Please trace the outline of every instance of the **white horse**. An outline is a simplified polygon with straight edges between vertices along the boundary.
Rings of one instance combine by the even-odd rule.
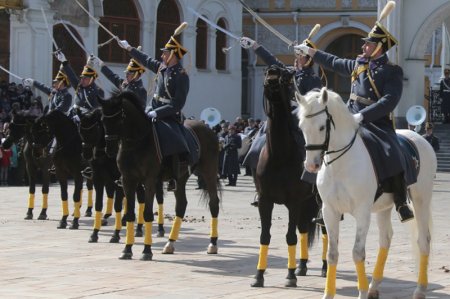
[[[296,97],[301,106],[299,114],[299,125],[303,132],[307,145],[305,168],[311,172],[318,172],[317,181],[318,190],[323,201],[323,214],[329,238],[328,253],[328,268],[324,299],[334,298],[336,291],[336,272],[338,257],[339,222],[343,213],[350,213],[356,220],[356,235],[353,250],[353,258],[356,268],[358,282],[359,298],[378,298],[379,293],[378,289],[383,277],[383,272],[393,233],[391,219],[391,212],[393,205],[393,193],[385,193],[374,202],[377,185],[375,174],[369,154],[358,132],[358,125],[339,95],[324,88],[320,91],[312,91],[304,97],[297,93]],[[417,285],[413,298],[417,299],[426,297],[428,259],[430,251],[431,231],[431,203],[433,183],[437,165],[436,157],[433,149],[427,141],[415,132],[408,130],[396,130],[399,134],[403,135],[413,142],[418,150],[420,159],[420,172],[416,183],[408,187],[409,194],[415,213],[415,231],[418,238],[417,243],[420,256],[415,256],[419,266]],[[365,244],[370,222],[371,212],[376,213],[379,232],[379,251],[370,286],[365,272]]]

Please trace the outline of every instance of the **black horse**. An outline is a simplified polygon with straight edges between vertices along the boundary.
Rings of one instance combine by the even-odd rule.
[[[33,141],[32,142],[31,128],[37,117],[21,111],[19,112],[12,110],[12,119],[9,128],[9,134],[3,144],[3,147],[10,148],[13,143],[18,143],[21,138],[25,138],[25,143],[23,151],[27,172],[29,185],[29,190],[28,209],[26,215],[25,220],[33,219],[33,214],[35,194],[35,187],[37,182],[37,178],[40,170],[42,184],[42,194],[43,198],[41,211],[38,217],[39,220],[47,220],[48,196],[50,179],[50,175],[48,171],[51,165],[51,157],[48,152],[49,148],[47,147],[42,148],[42,154],[39,158],[35,158],[32,153]]]
[[[41,155],[41,151],[37,150],[37,146],[43,148],[52,142],[53,138],[56,138],[56,146],[53,150],[53,160],[56,170],[56,176],[60,185],[63,215],[57,228],[63,229],[67,227],[67,219],[69,214],[68,201],[68,180],[71,176],[74,181],[74,191],[73,195],[74,205],[74,218],[70,229],[78,229],[79,225],[81,202],[81,193],[83,185],[83,179],[81,175],[81,171],[83,166],[81,154],[81,139],[76,124],[68,117],[63,113],[58,110],[54,110],[37,119],[32,128],[32,134],[35,146],[33,153],[36,157]],[[92,182],[90,182],[87,188],[92,190]]]
[[[152,246],[151,231],[153,217],[153,199],[158,181],[168,181],[171,177],[171,167],[161,159],[155,142],[156,134],[153,123],[148,119],[140,105],[137,97],[131,92],[115,93],[109,100],[100,100],[102,107],[103,119],[106,135],[106,153],[114,157],[117,153],[118,166],[123,178],[123,186],[127,201],[127,212],[125,216],[127,223],[127,234],[126,245],[120,259],[132,259],[132,246],[134,242],[133,234],[135,217],[134,211],[136,187],[139,183],[143,183],[145,187],[145,208],[144,212],[145,226],[144,251],[141,260],[152,260],[151,244]],[[220,184],[217,179],[218,167],[218,142],[215,133],[200,121],[186,120],[184,125],[195,133],[200,145],[200,156],[199,161],[196,165],[192,165],[192,170],[196,170],[201,175],[205,182],[206,188],[203,193],[207,198],[212,218],[211,224],[210,242],[207,253],[217,253],[217,243],[218,235],[217,228],[220,200],[218,194],[220,190]],[[185,214],[187,203],[185,186],[190,174],[189,168],[185,166],[180,177],[177,181],[177,188],[175,192],[176,204],[175,210],[176,214],[168,241],[164,248],[163,253],[174,253],[174,243],[178,238],[182,220]]]
[[[267,255],[271,237],[270,232],[274,204],[282,204],[287,207],[289,215],[288,230],[286,236],[288,247],[288,273],[285,286],[296,287],[296,246],[297,242],[296,229],[298,228],[302,239],[307,239],[306,251],[312,244],[316,230],[316,225],[312,223],[312,219],[316,216],[319,209],[318,205],[314,198],[313,185],[300,180],[303,169],[303,156],[302,151],[304,151],[295,139],[292,129],[298,127],[293,122],[291,115],[291,104],[293,80],[293,72],[277,66],[271,66],[266,72],[264,84],[264,104],[265,112],[268,118],[266,131],[267,141],[261,152],[256,171],[256,188],[259,193],[259,202],[258,206],[261,222],[260,248],[258,265],[253,287],[264,287],[264,273],[267,266]]]

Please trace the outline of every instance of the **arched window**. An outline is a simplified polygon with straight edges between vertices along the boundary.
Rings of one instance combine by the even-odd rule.
[[[81,74],[82,69],[85,64],[87,59],[86,55],[84,51],[76,42],[66,30],[62,24],[56,24],[53,28],[53,36],[58,46],[61,47],[64,54],[74,71],[77,75]],[[60,62],[53,56],[53,70],[52,68],[53,75],[52,79],[57,73],[60,67]],[[71,26],[67,25],[75,37],[83,44],[84,44],[81,38],[76,30]],[[57,50],[53,46],[53,51]]]
[[[227,47],[227,39],[226,35],[222,31],[216,30],[216,69],[219,70],[226,70],[226,55],[223,51],[223,49]],[[225,20],[221,17],[217,23],[218,26],[227,30]]]
[[[159,3],[157,14],[157,26],[155,46],[155,57],[160,57],[161,53],[160,49],[163,48],[174,32],[176,28],[180,25],[180,17],[178,7],[175,0],[164,0]],[[178,41],[183,44],[181,40]]]
[[[206,69],[207,67],[207,45],[208,47],[207,40],[207,34],[208,30],[206,22],[201,19],[197,19],[196,30],[196,67],[199,69]]]
[[[122,1],[105,0],[103,2],[104,16],[100,18],[100,22],[114,34],[120,38],[128,41],[130,45],[137,47],[140,43],[140,20],[133,0],[120,0]],[[99,48],[98,52],[101,59],[109,62],[124,63],[128,63],[129,57],[125,51],[116,44],[118,43],[113,41]],[[111,37],[104,29],[99,27],[98,32],[98,37],[99,45],[111,39]]]
[[[0,65],[1,65],[9,70],[10,48],[10,27],[9,14],[7,14],[6,10],[0,10]],[[9,75],[2,71],[0,73],[0,81],[4,80],[8,82],[9,80]]]

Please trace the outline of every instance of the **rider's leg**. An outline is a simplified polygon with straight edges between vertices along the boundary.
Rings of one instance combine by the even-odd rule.
[[[413,213],[407,204],[407,196],[406,191],[407,191],[403,173],[392,178],[392,185],[393,189],[394,199],[395,206],[400,218],[401,222],[405,222],[410,220],[414,218],[414,214]]]
[[[180,166],[179,155],[176,154],[172,156],[172,170],[173,178],[169,180],[167,191],[176,191],[177,187],[177,179],[179,178],[180,174]]]

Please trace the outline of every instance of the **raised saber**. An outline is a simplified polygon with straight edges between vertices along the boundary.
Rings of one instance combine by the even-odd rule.
[[[279,38],[289,46],[289,47],[294,45],[294,42],[289,39],[282,34],[269,24],[263,19],[254,11],[242,0],[238,0],[248,12],[259,22],[266,28]]]
[[[47,19],[44,11],[42,6],[41,5],[41,10],[43,17],[47,30],[49,36],[52,41],[54,46],[55,46],[56,51],[58,51],[60,49],[57,44],[52,34],[51,34]]]
[[[206,18],[201,15],[193,9],[190,7],[188,7],[188,11],[189,10],[195,15],[204,21],[212,27],[224,33],[234,39],[238,41],[240,41],[240,37],[239,37],[235,35],[229,31],[215,24]]]
[[[2,66],[0,64],[0,69],[12,76],[22,81],[24,81],[22,80],[24,79],[19,76],[11,72]]]
[[[68,32],[70,35],[80,47],[82,49],[83,49],[88,56],[91,54],[85,47],[78,39],[75,35],[65,23],[61,20],[61,22],[64,27]]]
[[[75,0],[75,1],[89,17],[101,27],[112,37],[115,39],[117,39],[119,38],[115,35],[102,24],[93,16],[89,13],[89,12],[83,5],[78,2],[78,0]]]

